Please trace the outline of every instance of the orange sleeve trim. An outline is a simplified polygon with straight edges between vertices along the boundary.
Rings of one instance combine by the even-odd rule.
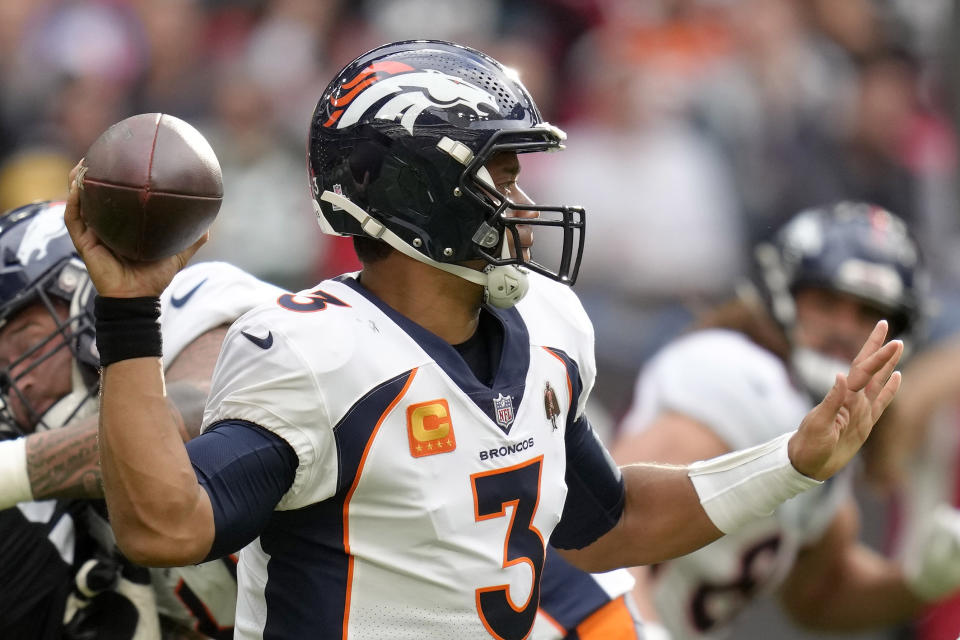
[[[637,625],[625,602],[625,595],[611,601],[596,611],[579,624],[576,629],[577,634],[581,640],[638,640]]]

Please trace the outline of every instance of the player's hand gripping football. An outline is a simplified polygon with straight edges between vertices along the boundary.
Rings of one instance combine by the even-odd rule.
[[[893,398],[900,386],[900,373],[894,370],[902,354],[903,344],[898,339],[884,344],[888,328],[887,321],[879,321],[852,363],[848,375],[838,374],[835,383],[824,399],[806,415],[797,432],[791,439],[788,446],[790,461],[798,471],[809,477],[824,481],[849,462],[867,439],[875,423]]]
[[[82,163],[78,163],[71,171],[69,177],[69,192],[64,215],[65,225],[77,250],[87,267],[91,279],[99,294],[106,297],[125,297],[159,296],[178,272],[187,265],[188,261],[206,241],[209,234],[205,234],[189,248],[171,257],[149,262],[136,262],[120,258],[101,242],[94,231],[86,225],[81,213],[77,175]]]

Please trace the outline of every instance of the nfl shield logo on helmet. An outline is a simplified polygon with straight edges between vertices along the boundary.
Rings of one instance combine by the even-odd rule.
[[[343,194],[342,188],[341,184],[337,183],[332,186],[332,191],[337,195],[342,196]],[[337,211],[342,210],[342,208],[332,203],[331,204],[333,210]]]
[[[509,431],[514,419],[514,412],[512,396],[505,396],[501,393],[497,397],[493,399],[496,421],[499,426],[505,431]]]

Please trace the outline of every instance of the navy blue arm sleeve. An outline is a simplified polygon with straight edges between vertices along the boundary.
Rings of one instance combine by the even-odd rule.
[[[238,550],[256,538],[266,525],[276,505],[292,484],[298,464],[298,457],[290,445],[280,437],[252,423],[238,420],[230,420],[215,424],[201,435],[187,443],[187,451],[200,484],[209,495],[213,509],[215,528],[215,539],[206,560],[223,557]]]
[[[566,433],[566,452],[567,462],[565,479],[568,491],[561,519],[551,537],[551,545],[561,549],[577,549],[585,547],[612,529],[620,519],[624,508],[625,496],[624,482],[619,469],[595,433],[585,416],[568,425]]]

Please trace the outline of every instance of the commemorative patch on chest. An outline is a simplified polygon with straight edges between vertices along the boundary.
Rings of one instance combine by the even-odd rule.
[[[546,417],[551,423],[553,430],[556,431],[558,427],[557,423],[557,419],[561,414],[559,402],[555,391],[548,381],[545,385],[544,394],[544,406]]]

